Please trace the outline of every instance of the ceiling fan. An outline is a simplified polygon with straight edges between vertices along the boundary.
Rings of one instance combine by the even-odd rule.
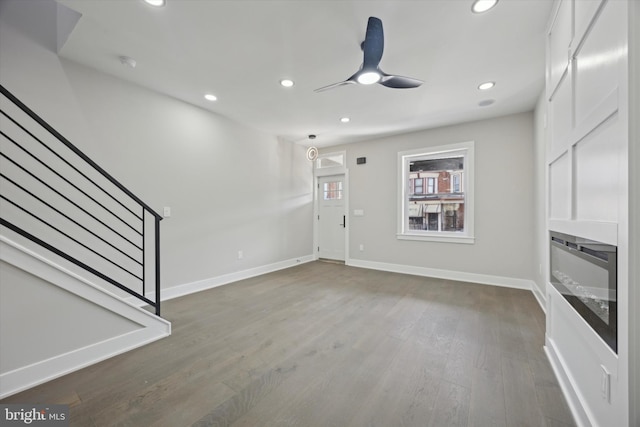
[[[359,84],[368,85],[377,83],[390,88],[398,89],[402,89],[419,87],[424,81],[412,78],[387,74],[380,70],[379,65],[384,49],[384,38],[382,22],[379,18],[369,16],[365,39],[361,46],[364,53],[363,63],[358,71],[346,80],[316,89],[315,92],[319,92],[349,84]]]

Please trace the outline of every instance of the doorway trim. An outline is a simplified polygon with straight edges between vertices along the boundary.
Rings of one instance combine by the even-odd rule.
[[[319,210],[318,202],[319,192],[319,178],[327,176],[344,176],[344,190],[346,191],[345,206],[346,229],[345,232],[345,265],[348,265],[350,261],[349,250],[349,240],[351,219],[349,213],[350,186],[349,185],[349,171],[346,165],[346,151],[340,151],[342,152],[323,153],[314,161],[313,200],[313,254],[314,260],[319,260],[319,250],[318,252],[319,238],[318,220]],[[341,154],[344,160],[342,166],[327,167],[319,168],[318,165],[322,158],[333,157]]]

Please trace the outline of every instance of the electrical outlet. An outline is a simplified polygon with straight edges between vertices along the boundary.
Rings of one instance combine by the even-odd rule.
[[[164,207],[163,210],[163,217],[165,218],[169,218],[171,215],[171,208],[169,207]]]
[[[364,251],[364,245],[362,244],[359,245],[359,250],[362,251]]]
[[[241,259],[243,259],[243,252],[244,251],[240,250],[238,252],[238,257],[239,261]]]

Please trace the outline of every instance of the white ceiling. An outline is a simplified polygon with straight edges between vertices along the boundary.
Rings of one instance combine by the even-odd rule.
[[[293,0],[285,1],[257,0],[168,0],[163,8],[152,8],[140,0],[57,0],[83,16],[59,53],[63,57],[166,94],[287,140],[309,145],[308,134],[318,134],[312,145],[326,146],[531,110],[544,86],[545,26],[552,5],[552,0],[501,0],[493,10],[479,15],[471,12],[471,0],[418,0],[398,1]],[[385,35],[385,50],[380,66],[384,72],[417,78],[426,82],[417,89],[391,89],[378,85],[368,86],[350,85],[319,93],[313,92],[316,88],[344,80],[357,71],[362,61],[360,44],[363,40],[369,15],[382,19]],[[117,58],[122,55],[130,56],[138,62],[134,69],[123,66]],[[495,88],[484,92],[477,90],[478,84],[489,80],[497,82]],[[278,84],[281,78],[293,78],[295,86],[286,90]],[[211,103],[202,97],[207,91],[218,95],[218,101]],[[494,104],[481,108],[478,103],[487,99],[496,99]],[[339,119],[345,115],[352,121],[344,125]]]

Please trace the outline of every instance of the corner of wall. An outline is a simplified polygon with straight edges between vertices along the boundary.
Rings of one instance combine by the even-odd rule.
[[[534,183],[534,229],[533,233],[534,255],[532,269],[534,273],[534,281],[533,293],[546,314],[546,289],[548,265],[547,246],[547,205],[546,200],[547,178],[546,169],[547,125],[547,115],[546,88],[542,89],[534,110],[534,155],[533,159]]]
[[[630,425],[640,425],[640,285],[640,267],[637,262],[630,262],[629,281],[637,285],[629,288],[630,305],[629,322],[630,326],[629,337],[629,359],[630,363],[629,370],[630,382],[629,386],[630,418]],[[637,238],[640,234],[640,150],[638,143],[640,136],[640,124],[638,120],[629,120],[629,180],[630,184],[629,193],[629,235],[637,237],[630,239],[629,258],[634,261],[640,259],[640,243]],[[640,1],[629,1],[628,23],[629,33],[629,117],[639,117],[640,113]]]
[[[303,256],[274,263],[222,275],[166,288],[162,290],[162,301],[173,299],[209,289],[265,274],[307,263],[315,260],[314,255]],[[140,300],[132,297],[127,299],[132,304],[142,305]],[[151,293],[147,295],[151,299],[155,298],[155,294]]]

